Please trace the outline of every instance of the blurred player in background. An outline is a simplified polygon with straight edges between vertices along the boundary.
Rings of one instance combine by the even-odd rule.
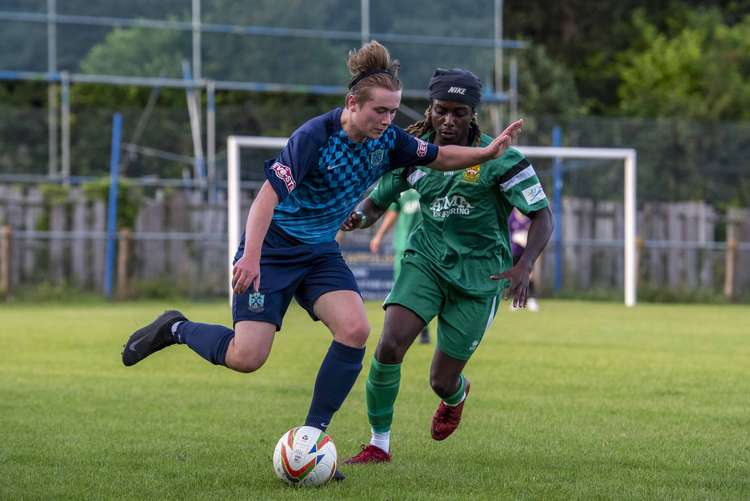
[[[509,148],[501,157],[452,172],[440,172],[415,166],[389,172],[342,226],[343,231],[371,225],[402,192],[411,188],[420,194],[422,221],[411,236],[402,260],[399,276],[384,304],[386,311],[383,331],[371,364],[366,385],[367,414],[372,430],[371,442],[347,462],[351,464],[390,461],[390,430],[400,382],[401,363],[407,351],[423,327],[437,315],[437,344],[430,371],[430,385],[441,400],[432,420],[431,433],[434,440],[444,440],[458,427],[470,384],[462,373],[497,312],[502,287],[509,281],[507,293],[515,307],[525,307],[530,273],[534,262],[545,246],[552,231],[552,218],[544,192],[532,166],[516,149]],[[439,145],[487,145],[493,140],[480,132],[475,113],[481,97],[481,81],[469,70],[435,70],[429,85],[431,103],[425,113],[426,119],[411,126],[406,131]],[[513,206],[530,216],[531,222],[525,251],[514,266],[509,246],[508,219]]]
[[[525,215],[515,207],[511,213],[508,223],[510,234],[511,251],[514,265],[519,261],[525,250],[528,239],[528,234],[531,223],[530,218]],[[529,282],[528,294],[526,308],[530,311],[535,312],[539,310],[539,304],[535,297],[534,276],[532,272]],[[511,306],[511,312],[518,308]]]
[[[339,228],[368,188],[386,172],[407,165],[429,165],[435,169],[448,170],[489,160],[504,153],[521,128],[521,121],[515,122],[493,141],[482,147],[435,146],[412,136],[391,123],[402,100],[398,61],[392,61],[386,48],[374,41],[350,53],[347,62],[352,77],[343,109],[338,108],[308,121],[293,133],[278,157],[265,163],[266,179],[250,208],[244,234],[235,258],[233,273],[233,327],[192,322],[178,311],[168,311],[130,336],[121,355],[127,367],[172,344],[185,344],[206,360],[245,373],[256,371],[265,363],[292,297],[316,320],[321,320],[331,331],[333,339],[318,372],[305,424],[325,430],[350,391],[361,369],[365,345],[370,329],[356,282],[334,239]]]
[[[393,255],[394,284],[398,277],[401,266],[401,259],[406,248],[409,236],[421,221],[421,217],[419,201],[419,193],[411,189],[401,193],[400,197],[388,208],[380,226],[370,242],[370,250],[372,254],[378,254],[380,249],[381,241],[390,229],[395,227],[392,241]],[[419,336],[419,343],[424,344],[429,344],[430,340],[429,328],[426,324]]]

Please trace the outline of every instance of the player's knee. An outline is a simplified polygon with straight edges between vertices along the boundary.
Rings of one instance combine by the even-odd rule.
[[[247,357],[243,359],[236,361],[232,364],[232,368],[237,371],[243,373],[250,373],[254,372],[258,370],[264,365],[266,358],[264,357]]]
[[[366,319],[360,319],[349,324],[339,332],[337,333],[335,337],[338,341],[350,346],[356,346],[360,347],[365,345],[370,333],[370,326]]]
[[[401,363],[405,352],[405,350],[399,343],[395,337],[384,334],[381,338],[376,349],[376,358],[381,362],[390,364]]]
[[[268,357],[268,352],[252,351],[247,350],[243,351],[235,348],[233,351],[230,347],[230,351],[228,351],[225,364],[232,369],[238,372],[245,373],[251,373],[260,369],[264,364]]]

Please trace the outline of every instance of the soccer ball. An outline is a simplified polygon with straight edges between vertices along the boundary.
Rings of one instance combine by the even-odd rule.
[[[282,480],[293,486],[318,486],[327,483],[333,476],[337,467],[337,453],[335,445],[328,434],[317,428],[308,426],[291,428],[279,440],[274,451],[273,462],[275,473]]]

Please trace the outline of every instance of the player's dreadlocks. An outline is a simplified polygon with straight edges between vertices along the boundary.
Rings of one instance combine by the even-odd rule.
[[[426,133],[431,135],[434,131],[430,117],[432,109],[432,103],[427,108],[424,113],[425,119],[414,123],[407,127],[405,132],[417,137],[423,137]],[[469,136],[471,143],[469,146],[475,146],[479,144],[481,133],[478,123],[476,114],[475,112],[469,125],[470,131]]]

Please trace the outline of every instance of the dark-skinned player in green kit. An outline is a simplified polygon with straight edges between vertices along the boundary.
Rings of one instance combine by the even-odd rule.
[[[372,430],[371,442],[346,462],[350,464],[390,462],[390,432],[400,380],[401,363],[407,351],[424,326],[438,316],[437,343],[430,374],[430,385],[441,400],[432,420],[431,433],[433,440],[444,440],[458,427],[470,386],[463,374],[464,367],[475,352],[497,311],[503,290],[516,308],[526,306],[530,273],[534,262],[546,245],[553,228],[552,218],[546,197],[532,165],[517,149],[510,148],[499,158],[452,172],[439,172],[428,168],[412,167],[394,170],[383,177],[376,188],[352,213],[341,227],[346,231],[371,225],[404,190],[413,189],[420,193],[422,224],[412,233],[402,260],[400,274],[384,304],[386,311],[383,331],[371,364],[366,385],[367,414]],[[431,103],[425,113],[426,119],[411,126],[406,131],[438,145],[482,146],[493,139],[482,134],[476,121],[476,111],[481,95],[481,81],[467,70],[435,70],[429,86]],[[532,219],[527,246],[517,264],[513,266],[508,233],[508,217],[514,206]]]

